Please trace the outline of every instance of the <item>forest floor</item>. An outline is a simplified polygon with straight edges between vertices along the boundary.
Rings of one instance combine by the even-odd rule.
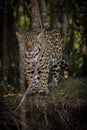
[[[46,96],[42,96],[37,94],[33,96],[27,96],[26,100],[16,112],[14,111],[20,102],[23,95],[19,93],[18,94],[12,93],[5,94],[0,96],[0,130],[14,130],[12,129],[19,130],[87,130],[87,78],[70,78],[66,80],[61,78],[61,80],[57,88],[49,88],[50,91],[49,95]]]

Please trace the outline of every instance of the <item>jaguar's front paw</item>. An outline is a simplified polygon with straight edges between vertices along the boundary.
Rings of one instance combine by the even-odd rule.
[[[42,89],[44,88],[41,89],[37,92],[41,95],[47,95],[49,92],[48,88],[46,88]]]
[[[38,92],[38,90],[39,89],[35,88],[32,87],[28,89],[28,93],[31,97],[32,96]]]
[[[49,87],[57,87],[58,85],[58,81],[54,81],[54,79],[50,84],[49,82]]]

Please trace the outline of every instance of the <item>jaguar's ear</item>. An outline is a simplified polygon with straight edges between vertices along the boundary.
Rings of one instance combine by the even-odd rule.
[[[21,38],[21,34],[18,32],[16,32],[17,39],[20,39]]]

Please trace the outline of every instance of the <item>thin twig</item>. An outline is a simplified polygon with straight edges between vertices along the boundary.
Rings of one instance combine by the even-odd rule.
[[[46,123],[47,127],[48,126],[48,122],[46,110],[46,106],[44,109],[44,115]]]

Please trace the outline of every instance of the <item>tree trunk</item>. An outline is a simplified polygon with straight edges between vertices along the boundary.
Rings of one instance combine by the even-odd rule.
[[[21,53],[23,53],[25,48],[25,44],[23,42],[23,46],[21,42],[20,44],[18,41],[19,51],[19,69],[20,81],[19,79],[20,83],[20,93],[24,93],[25,91],[25,80],[24,69],[24,65],[23,54]],[[24,102],[24,103],[20,110],[21,112],[20,116],[21,124],[21,130],[24,130],[24,126],[25,128],[26,126],[26,122],[25,124],[26,120],[26,102]],[[21,4],[18,8],[18,17],[17,30],[20,34],[21,32],[22,34],[23,30],[20,24],[21,20],[21,18],[23,15],[23,7]],[[23,124],[24,121],[25,125],[25,127]]]
[[[63,15],[63,33],[64,37],[63,35],[64,39],[64,43],[66,46],[67,38],[67,34],[68,22],[66,12],[64,12]]]
[[[55,2],[52,1],[50,4],[50,14],[51,12],[50,19],[50,26],[53,28],[57,28],[58,16],[58,12],[56,15],[57,9],[55,6]]]
[[[40,21],[41,23],[40,18],[40,14],[39,9],[38,0],[32,0],[31,3],[32,4],[31,8],[32,22],[32,28],[36,29],[41,28],[41,24]]]
[[[23,52],[25,47],[21,45],[23,44],[22,43],[18,43],[19,49],[19,67],[20,81],[20,92],[23,93],[24,93],[25,89],[25,79],[24,70],[24,66],[22,65],[24,65],[23,61],[23,57],[22,52]],[[18,25],[17,30],[20,34],[21,32],[22,34],[23,30],[20,24],[21,20],[21,18],[23,15],[23,8],[21,4],[18,9],[18,20],[17,27]]]
[[[5,82],[5,84],[8,80],[8,15],[7,6],[6,6],[3,12],[3,23],[2,27],[3,25],[2,32],[3,30],[2,35],[2,41],[3,45],[2,43],[3,58],[3,79]]]
[[[41,0],[40,3],[41,1],[41,8],[42,20],[43,28],[48,28],[48,23],[47,10],[46,4],[45,0]]]

